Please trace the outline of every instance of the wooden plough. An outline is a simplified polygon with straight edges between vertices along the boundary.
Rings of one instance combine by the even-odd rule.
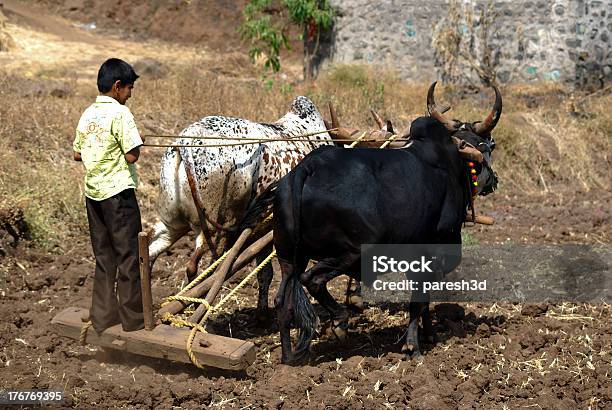
[[[83,341],[95,345],[145,356],[187,363],[191,362],[202,368],[201,362],[206,366],[232,370],[244,370],[255,361],[257,347],[251,342],[207,333],[202,325],[211,313],[217,310],[228,300],[231,295],[255,275],[264,266],[264,262],[216,305],[212,305],[224,281],[246,265],[266,246],[272,241],[272,231],[249,246],[244,252],[238,254],[252,231],[248,228],[242,234],[217,268],[213,276],[200,283],[204,276],[213,272],[216,265],[201,274],[178,295],[167,298],[171,300],[158,311],[159,318],[171,324],[155,324],[153,314],[148,249],[148,235],[142,231],[139,236],[140,271],[145,329],[131,332],[124,332],[119,324],[107,329],[100,335],[89,326],[84,326],[83,318],[89,317],[87,309],[71,307],[64,309],[52,319],[57,335]],[[202,304],[188,320],[173,316],[195,301]],[[197,299],[207,291],[207,299]],[[267,257],[266,263],[270,262],[275,253]]]

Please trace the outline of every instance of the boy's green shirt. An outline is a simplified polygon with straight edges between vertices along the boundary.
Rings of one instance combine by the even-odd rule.
[[[100,201],[111,197],[128,188],[137,188],[138,182],[135,165],[127,162],[124,155],[131,150],[143,144],[135,123],[134,118],[128,107],[121,104],[112,97],[98,96],[94,104],[87,108],[81,117],[76,130],[76,135],[73,145],[74,151],[81,153],[81,158],[86,170],[85,179],[85,195],[90,199]]]

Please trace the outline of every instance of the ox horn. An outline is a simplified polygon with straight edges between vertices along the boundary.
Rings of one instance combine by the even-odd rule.
[[[502,111],[502,98],[500,92],[496,86],[492,85],[495,92],[495,102],[493,108],[489,114],[483,122],[476,123],[474,126],[474,130],[476,134],[481,135],[490,133],[495,127],[501,115]]]
[[[340,127],[334,108],[330,100],[329,104],[329,108],[332,124],[332,128],[338,128]]]
[[[329,102],[329,107],[332,124],[331,122],[331,127],[337,129],[329,133],[333,136],[343,139],[351,140],[353,135],[359,131],[359,130],[342,127],[340,125],[334,108],[331,102]]]
[[[452,132],[456,131],[459,128],[460,124],[454,120],[450,120],[444,117],[442,113],[437,109],[434,97],[434,92],[437,82],[433,82],[429,88],[427,96],[427,108],[429,116],[435,119],[444,125],[446,129]]]
[[[370,111],[375,121],[380,129],[382,129],[383,128],[385,124],[383,120],[375,111],[371,109]]]

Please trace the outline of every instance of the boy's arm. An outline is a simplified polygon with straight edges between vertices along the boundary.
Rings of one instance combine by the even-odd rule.
[[[125,157],[127,163],[133,163],[138,160],[140,153],[139,147],[143,144],[143,142],[137,129],[133,116],[127,107],[119,119],[119,123],[117,128],[118,140],[121,145],[122,151],[125,152],[124,158]]]
[[[81,121],[79,121],[79,125],[77,127],[75,135],[75,139],[73,143],[73,159],[76,161],[82,161],[81,152],[83,141],[84,136],[82,132],[80,131],[81,125]]]

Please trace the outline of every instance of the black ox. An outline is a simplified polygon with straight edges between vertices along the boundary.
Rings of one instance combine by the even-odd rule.
[[[318,322],[318,318],[302,286],[331,314],[336,332],[347,332],[348,312],[328,293],[327,282],[343,273],[360,280],[360,245],[366,243],[401,243],[461,244],[461,228],[473,194],[485,195],[495,190],[497,179],[490,166],[494,143],[491,133],[498,121],[502,110],[502,100],[498,89],[494,87],[496,97],[493,109],[484,122],[468,123],[447,119],[435,109],[433,82],[429,90],[427,99],[429,116],[416,119],[409,128],[411,141],[405,148],[388,150],[370,149],[346,149],[335,147],[321,147],[310,154],[278,183],[274,199],[274,242],[282,272],[282,280],[275,300],[279,322],[283,364],[305,359]],[[420,355],[418,340],[418,319],[422,317],[425,336],[431,340],[433,335],[428,302],[410,302],[410,316],[405,349],[411,356]],[[466,162],[458,149],[458,143],[463,148],[466,144],[482,153],[483,162],[476,164],[478,186],[474,192]],[[300,329],[295,351],[291,345],[290,327]],[[319,261],[310,269],[305,271],[309,260]]]

